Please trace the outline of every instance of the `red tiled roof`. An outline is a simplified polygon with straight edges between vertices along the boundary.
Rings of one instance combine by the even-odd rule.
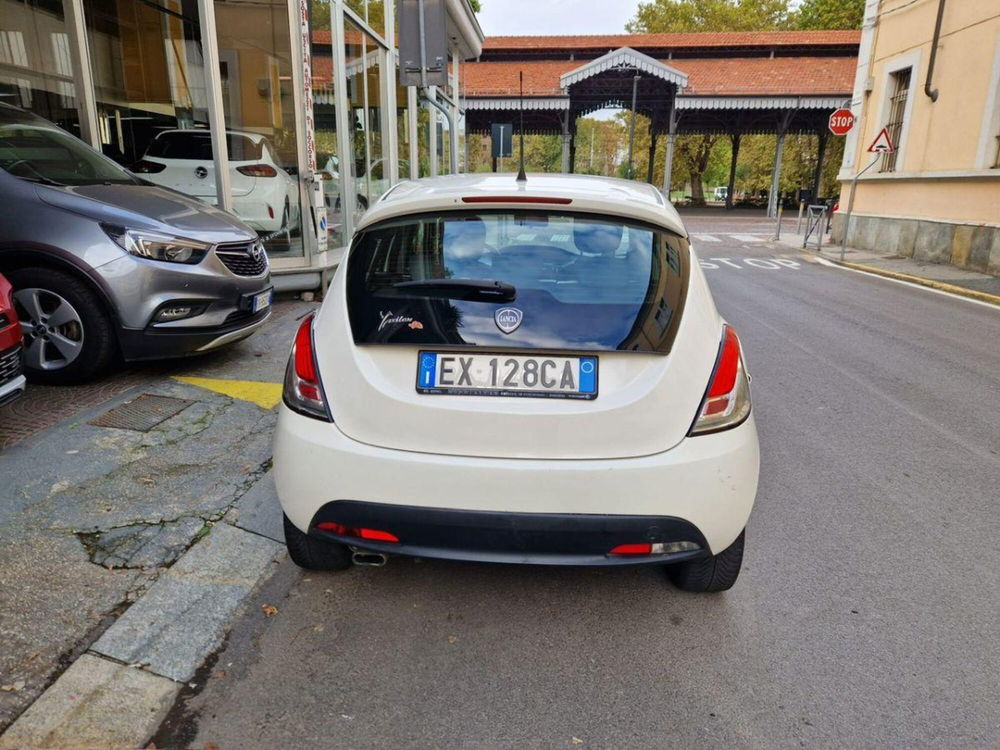
[[[780,57],[772,58],[673,59],[662,62],[689,75],[689,85],[684,91],[684,95],[790,95],[851,94],[857,62],[854,57]],[[556,61],[466,62],[461,69],[463,95],[471,97],[510,96],[517,94],[519,84],[518,73],[524,71],[524,95],[538,97],[562,95],[559,76],[583,65],[588,61]]]
[[[640,49],[644,47],[733,47],[764,46],[769,47],[825,45],[858,45],[860,41],[860,30],[820,30],[813,31],[700,32],[682,33],[596,35],[502,36],[486,37],[484,44],[484,52],[503,50],[507,51],[561,49],[614,49],[625,46]]]
[[[689,75],[688,87],[684,89],[684,95],[751,95],[756,94],[793,95],[852,94],[858,59],[850,57],[790,57],[773,59],[757,58],[691,59],[664,61]]]

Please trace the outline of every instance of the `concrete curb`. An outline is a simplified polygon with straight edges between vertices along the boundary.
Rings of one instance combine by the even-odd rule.
[[[841,261],[823,256],[819,256],[834,264],[871,274],[907,282],[991,304],[1000,306],[1000,296],[993,295],[964,287],[946,283],[908,274],[866,265],[849,261]]]
[[[31,748],[141,748],[156,731],[183,685],[216,649],[254,591],[272,575],[284,553],[284,546],[275,540],[221,521],[163,573],[154,584],[0,736],[0,750]]]

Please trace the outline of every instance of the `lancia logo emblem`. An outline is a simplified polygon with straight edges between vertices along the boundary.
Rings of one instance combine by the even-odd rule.
[[[510,334],[516,330],[521,324],[524,316],[522,311],[518,309],[509,307],[497,309],[495,315],[495,322],[498,328],[505,334]]]
[[[202,166],[198,166],[195,170],[195,174],[199,179],[203,179],[207,177],[208,172],[206,168]]]

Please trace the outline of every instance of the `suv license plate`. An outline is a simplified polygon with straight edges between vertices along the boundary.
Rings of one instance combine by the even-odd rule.
[[[595,399],[598,392],[598,357],[532,356],[492,353],[477,353],[439,352],[421,351],[418,355],[416,388],[418,392],[431,395],[498,396],[517,397],[548,397],[582,399]]]
[[[267,308],[271,305],[272,289],[267,290],[256,294],[252,297],[251,310],[254,314],[255,313]]]

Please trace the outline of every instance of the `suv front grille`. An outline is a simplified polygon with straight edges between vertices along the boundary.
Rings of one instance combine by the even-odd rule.
[[[21,348],[17,346],[0,354],[0,386],[19,376],[22,372],[21,355]]]
[[[261,276],[267,271],[268,265],[267,258],[261,243],[257,242],[243,243],[219,245],[216,249],[216,255],[229,270],[240,276]],[[253,252],[255,246],[259,251],[259,255],[255,258]]]

